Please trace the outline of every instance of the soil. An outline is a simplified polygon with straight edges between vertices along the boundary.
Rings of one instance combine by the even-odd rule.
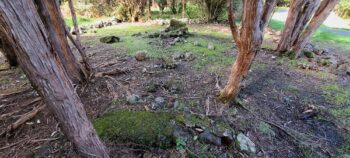
[[[78,85],[77,90],[86,109],[88,116],[92,120],[112,110],[125,109],[132,111],[166,111],[180,113],[189,113],[195,115],[207,115],[214,120],[220,120],[228,124],[237,132],[243,132],[256,144],[258,153],[254,157],[303,157],[307,155],[312,156],[335,157],[336,149],[345,143],[345,138],[349,136],[349,129],[338,124],[335,118],[328,114],[326,110],[334,106],[326,100],[320,87],[323,85],[340,83],[344,84],[343,76],[339,76],[334,80],[325,80],[316,76],[312,70],[303,70],[278,63],[273,51],[264,49],[260,51],[255,60],[258,65],[253,67],[240,93],[238,101],[228,105],[219,103],[215,99],[219,91],[216,85],[218,79],[220,87],[225,85],[231,67],[224,67],[219,71],[224,75],[208,73],[207,68],[200,70],[191,70],[191,61],[179,61],[175,69],[167,69],[162,66],[165,60],[149,58],[141,62],[123,52],[107,44],[100,43],[86,48],[95,73],[119,69],[119,73],[94,77],[88,84]],[[20,68],[0,69],[0,133],[4,133],[0,140],[0,157],[78,157],[71,144],[66,138],[62,132],[59,124],[52,113],[46,108],[38,113],[34,118],[28,121],[15,130],[6,132],[8,126],[13,123],[24,114],[43,104],[41,101],[30,104],[29,103],[39,96],[31,86]],[[179,157],[184,156],[174,148],[164,150],[148,147],[138,144],[121,144],[105,141],[111,155],[119,157]],[[235,146],[221,146],[209,145],[203,149],[193,143],[190,149],[196,156],[201,157],[200,150],[211,153],[213,157],[250,157],[252,156],[239,151]],[[154,97],[164,97],[167,103],[165,108],[152,110],[151,104]],[[132,94],[139,95],[143,102],[137,105],[128,105],[125,98]],[[271,127],[273,135],[263,134],[258,128],[261,123],[267,124]],[[175,108],[174,103],[179,100],[194,104],[182,109]],[[148,92],[146,87],[151,84],[158,85],[156,91]],[[170,83],[177,83],[178,89],[172,89],[165,86]],[[221,107],[225,107],[224,115],[220,117],[216,115]],[[229,109],[237,109],[237,115],[228,114]],[[310,115],[304,111],[314,110],[318,111]],[[95,37],[83,37],[83,41],[88,41]],[[2,56],[0,64],[6,64]],[[205,107],[209,99],[209,110]],[[235,53],[228,56],[234,57]],[[14,113],[8,116],[4,114]],[[311,154],[306,153],[308,150]]]

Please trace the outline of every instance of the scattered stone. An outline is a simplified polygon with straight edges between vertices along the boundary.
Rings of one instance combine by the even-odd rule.
[[[170,19],[170,24],[169,28],[172,30],[176,30],[181,28],[186,27],[186,23],[183,22],[178,20],[172,19],[171,21]]]
[[[178,52],[177,52],[173,54],[172,57],[173,60],[180,60],[185,58],[185,54]]]
[[[215,50],[215,47],[213,43],[211,42],[209,43],[208,44],[208,49],[211,50]]]
[[[229,146],[233,143],[234,139],[232,132],[228,129],[226,129],[225,132],[222,133],[222,143],[227,146]]]
[[[193,45],[196,46],[201,46],[201,43],[198,41],[194,41]]]
[[[255,154],[256,152],[256,148],[254,142],[253,142],[246,136],[242,133],[239,133],[237,136],[236,140],[236,144],[239,149],[240,150],[247,153],[251,154]]]
[[[202,142],[215,145],[219,146],[223,144],[222,143],[221,138],[217,136],[206,130],[207,131],[205,131],[199,135],[199,138]]]
[[[166,62],[162,63],[161,67],[167,69],[174,69],[178,66],[177,65],[175,62],[171,61],[164,61]]]
[[[185,131],[181,128],[180,127],[176,127],[174,131],[173,130],[173,135],[176,139],[180,139],[185,141],[186,142],[189,140],[191,140],[192,136],[189,132]]]
[[[110,44],[118,42],[120,42],[120,38],[116,36],[108,36],[100,38],[100,42]]]
[[[194,53],[188,52],[186,53],[185,54],[185,60],[188,61],[193,61],[195,58],[196,57],[192,54]]]
[[[133,94],[128,96],[127,95],[127,100],[128,104],[133,105],[138,104],[140,100],[140,97],[137,95]]]
[[[146,58],[147,56],[145,51],[138,51],[137,53],[136,51],[135,59],[138,61],[142,61],[146,60]]]
[[[165,99],[162,97],[156,97],[153,103],[152,104],[152,109],[154,110],[163,108],[165,105]]]

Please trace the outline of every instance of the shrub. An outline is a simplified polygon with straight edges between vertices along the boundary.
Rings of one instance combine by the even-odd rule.
[[[350,1],[348,0],[340,0],[339,4],[336,6],[335,10],[339,16],[343,17],[344,18],[349,18],[350,16]]]

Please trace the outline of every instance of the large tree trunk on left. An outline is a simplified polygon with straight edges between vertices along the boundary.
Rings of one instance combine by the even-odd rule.
[[[68,138],[75,146],[79,154],[84,157],[108,157],[105,147],[98,138],[94,129],[87,117],[81,101],[74,88],[64,67],[65,62],[61,62],[60,54],[63,51],[56,49],[68,42],[66,38],[54,38],[49,36],[55,36],[59,37],[63,32],[59,29],[55,29],[45,26],[37,11],[36,6],[33,1],[27,0],[0,0],[0,33],[4,35],[11,45],[16,45],[15,52],[21,67],[34,87],[42,97],[49,108],[59,121],[65,134]],[[55,4],[55,0],[46,0],[44,1],[36,1],[38,6],[50,6],[50,4]],[[48,14],[43,19],[52,18],[52,25],[60,27],[55,19]],[[55,13],[58,11],[52,8],[49,10]]]
[[[227,0],[228,8],[228,16],[232,35],[236,43],[238,50],[238,55],[235,62],[232,67],[228,82],[224,89],[222,90],[220,95],[218,99],[224,102],[229,101],[237,95],[240,90],[240,84],[242,80],[246,77],[248,73],[252,63],[262,43],[263,37],[263,32],[264,28],[268,22],[270,16],[275,5],[277,0],[266,0],[264,7],[263,4],[263,0],[243,0],[243,15],[241,24],[243,24],[239,30],[235,23],[235,17],[232,10],[232,0]]]
[[[0,52],[3,53],[3,54],[7,60],[9,64],[9,65],[14,67],[18,65],[18,63],[17,58],[15,54],[14,49],[7,40],[2,37],[0,37]]]
[[[69,46],[67,39],[67,33],[65,29],[65,23],[60,13],[58,6],[54,0],[50,0],[45,3],[42,2],[42,0],[35,0],[38,7],[38,11],[45,26],[48,31],[50,41],[53,41],[53,48],[57,53],[65,69],[73,83],[78,83],[86,79],[85,73],[83,68],[75,57]]]

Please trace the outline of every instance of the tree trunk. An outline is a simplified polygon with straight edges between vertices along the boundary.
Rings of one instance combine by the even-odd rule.
[[[293,0],[293,1],[289,10],[288,16],[285,25],[281,38],[281,39],[276,50],[282,53],[289,51],[294,43],[297,41],[300,35],[309,21],[312,17],[320,3],[320,0],[303,0],[305,1],[297,0]]]
[[[16,57],[13,46],[9,44],[9,42],[5,39],[3,38],[5,37],[1,37],[0,40],[0,52],[2,52],[11,67],[13,66],[14,67],[18,65],[17,57]]]
[[[232,67],[231,72],[228,83],[222,91],[218,99],[221,101],[226,102],[231,100],[237,95],[240,90],[240,82],[245,78],[248,73],[252,63],[262,43],[263,37],[263,30],[267,23],[271,13],[275,5],[277,0],[273,0],[269,1],[263,7],[263,0],[243,0],[243,9],[242,26],[239,30],[235,23],[235,17],[232,11],[232,0],[227,0],[228,8],[228,16],[232,35],[236,43],[239,52],[235,62]]]
[[[64,45],[68,42],[66,38],[59,38],[63,32],[59,29],[55,29],[45,26],[43,21],[49,22],[47,18],[50,18],[56,27],[63,27],[53,15],[57,15],[57,10],[52,8],[49,9],[51,13],[46,15],[44,21],[40,17],[33,1],[23,0],[0,0],[0,33],[4,34],[11,45],[16,45],[15,49],[15,53],[18,58],[18,62],[32,84],[40,94],[51,111],[54,113],[67,137],[74,143],[78,153],[84,157],[108,157],[105,147],[100,141],[96,133],[87,117],[79,96],[75,92],[68,75],[65,70],[64,65],[68,63],[61,62],[60,54],[65,52],[58,50],[58,46],[63,49],[70,49]],[[41,6],[50,6],[50,4],[55,4],[55,0],[36,1]],[[54,38],[49,36],[56,36]]]
[[[86,53],[83,48],[80,39],[80,32],[79,28],[75,11],[72,0],[68,0],[70,9],[71,10],[72,20],[74,25],[74,29],[76,34],[76,38],[75,40],[76,46],[79,51],[82,58],[83,63],[86,71],[86,79],[89,75],[90,76],[91,67],[88,60]]]
[[[326,19],[337,4],[338,4],[339,0],[323,0],[319,6],[315,14],[311,20],[308,25],[297,40],[292,47],[292,51],[298,56],[300,55],[301,51],[309,41],[311,36],[319,27]]]
[[[182,18],[185,18],[186,6],[186,0],[182,0]]]
[[[152,18],[152,14],[151,10],[152,4],[152,0],[148,0],[148,19],[151,20]]]
[[[67,36],[65,28],[65,23],[59,12],[59,8],[54,0],[49,0],[44,3],[40,0],[34,0],[37,5],[39,14],[41,17],[42,21],[48,32],[50,42],[52,42],[52,45],[60,59],[65,69],[73,83],[78,83],[85,80],[84,71],[72,52],[69,45],[67,40]]]

